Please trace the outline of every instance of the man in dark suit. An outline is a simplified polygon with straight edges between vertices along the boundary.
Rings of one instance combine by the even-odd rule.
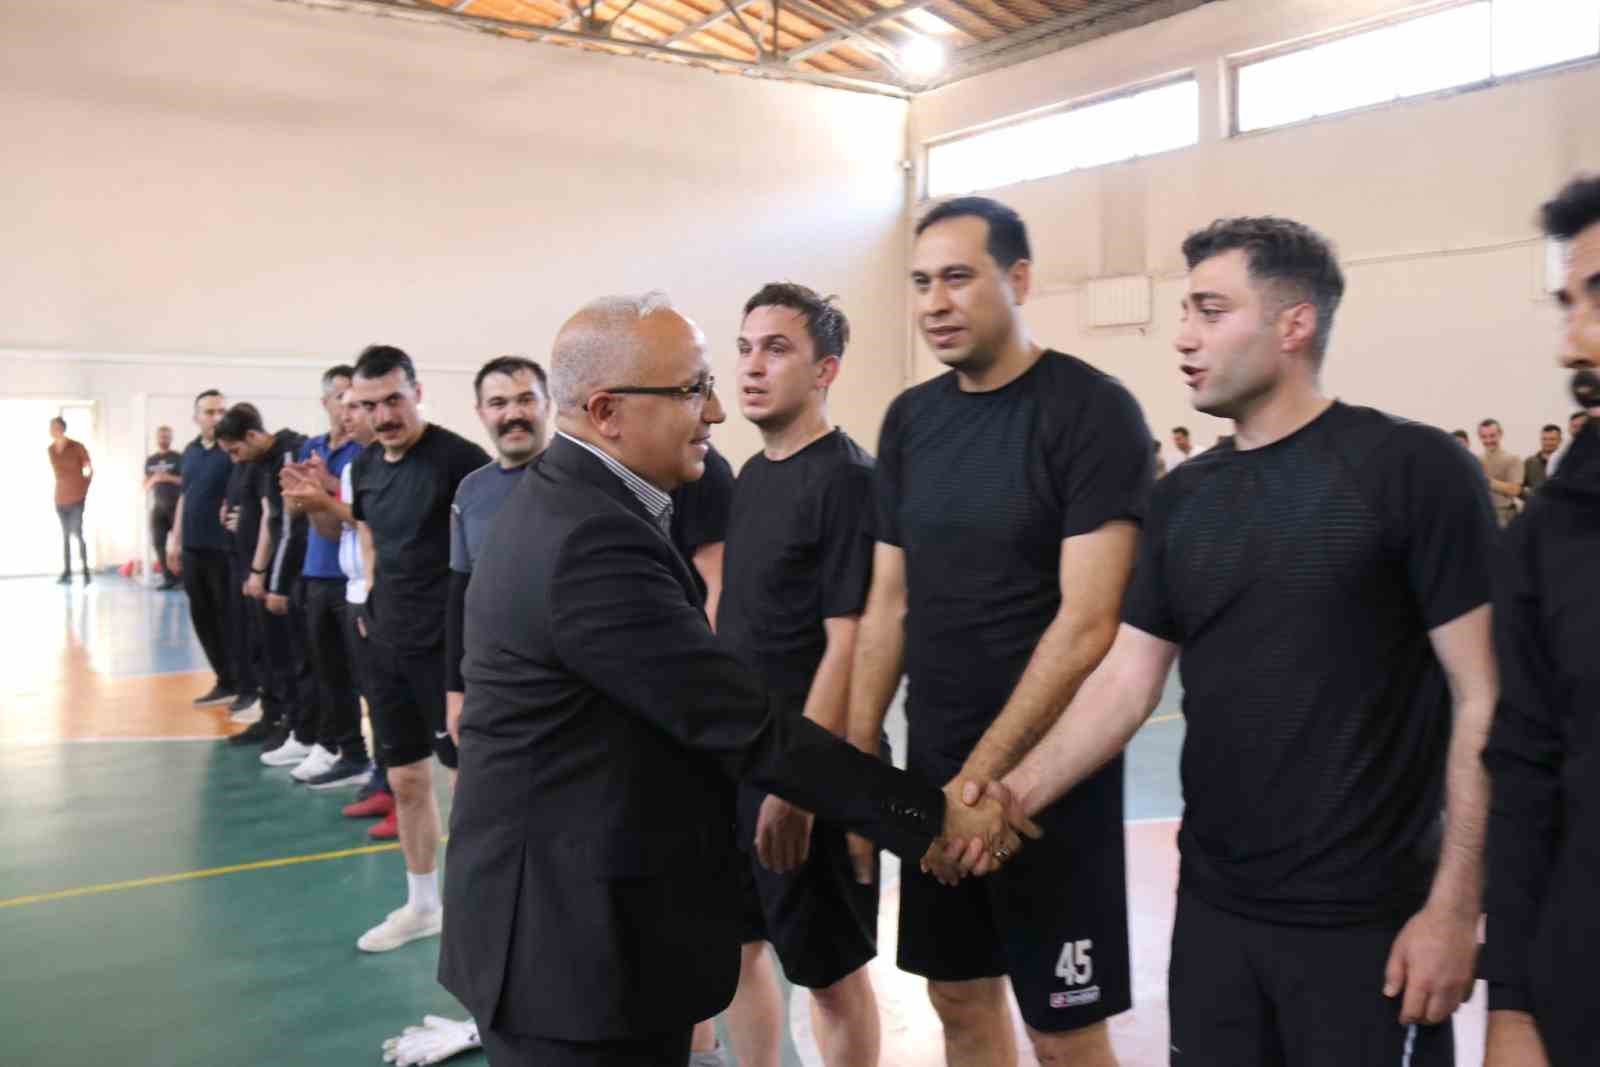
[[[493,1067],[581,1065],[683,1067],[694,1022],[715,1015],[731,1001],[739,969],[739,854],[734,847],[734,783],[742,780],[868,836],[901,855],[939,864],[935,837],[984,837],[994,866],[1006,861],[1021,843],[996,804],[970,810],[798,717],[774,715],[756,678],[720,647],[708,626],[691,572],[669,539],[671,490],[702,475],[711,426],[722,421],[701,333],[659,294],[598,300],[569,320],[555,342],[550,373],[559,432],[503,506],[489,531],[467,595],[460,776],[451,823],[440,980],[475,1014]]]

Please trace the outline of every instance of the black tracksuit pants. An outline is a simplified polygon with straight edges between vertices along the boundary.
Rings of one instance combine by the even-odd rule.
[[[318,723],[316,739],[324,748],[337,753],[343,758],[364,761],[368,758],[364,739],[361,732],[361,708],[356,676],[345,631],[346,581],[341,578],[301,578],[299,609],[312,679],[312,703]]]
[[[228,622],[231,572],[229,554],[221,550],[185,548],[182,554],[182,576],[193,626],[220,688],[229,692],[238,692],[238,681]],[[231,587],[234,599],[239,599],[238,587]]]

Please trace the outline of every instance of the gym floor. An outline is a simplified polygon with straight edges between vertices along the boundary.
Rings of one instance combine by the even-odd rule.
[[[465,1017],[460,1005],[436,983],[437,940],[422,941],[381,956],[357,952],[356,938],[404,899],[403,865],[396,845],[370,843],[363,823],[340,817],[351,793],[314,793],[291,785],[287,770],[262,767],[256,749],[236,750],[217,742],[231,730],[223,709],[192,709],[191,699],[213,682],[188,621],[186,598],[108,576],[63,589],[51,579],[0,580],[7,667],[0,684],[0,1035],[6,1063],[61,1067],[116,1062],[163,1067],[327,1067],[381,1063],[380,1043],[427,1013]],[[1183,729],[1175,683],[1130,749],[1127,771],[1130,898],[1135,968],[1135,1009],[1112,1022],[1113,1037],[1124,1067],[1156,1067],[1167,1062],[1165,976],[1176,873],[1175,829],[1181,806],[1176,765]],[[918,980],[893,968],[897,882],[893,863],[886,864],[880,946],[872,971],[884,1018],[884,1067],[930,1067],[943,1062],[937,1024]],[[804,990],[790,990],[792,1046],[785,1049],[785,1065],[818,1065]],[[1458,1064],[1481,1064],[1483,1012],[1480,992],[1457,1018]],[[904,721],[897,708],[890,720],[891,737],[902,752]],[[478,1052],[450,1062],[482,1064]]]

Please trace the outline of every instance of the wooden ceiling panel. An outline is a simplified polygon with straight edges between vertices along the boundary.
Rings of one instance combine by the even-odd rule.
[[[942,42],[950,53],[951,78],[959,78],[1049,50],[1165,17],[1209,0],[915,0],[918,9],[949,27],[943,31],[910,13],[889,14],[913,0],[776,0],[777,51],[782,58],[826,38],[825,45],[802,60],[776,61],[759,73],[805,77],[837,75],[902,86],[901,75],[881,51],[899,48],[916,35]],[[470,0],[463,6],[461,0],[351,0],[352,6],[370,8],[423,7],[437,12],[437,19],[460,19],[485,30],[572,47],[641,54],[640,45],[673,47],[748,65],[773,49],[774,0]],[[537,29],[557,29],[591,38],[540,36]],[[913,84],[894,90],[901,96],[926,86]],[[729,3],[740,12],[737,17],[727,13]]]

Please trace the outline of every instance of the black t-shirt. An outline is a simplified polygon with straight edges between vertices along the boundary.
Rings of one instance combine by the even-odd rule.
[[[1153,480],[1151,437],[1137,402],[1119,382],[1071,356],[1047,350],[1025,374],[997,391],[961,392],[955,371],[912,388],[894,400],[883,423],[875,484],[876,540],[904,549],[907,581],[906,660],[910,725],[920,742],[956,761],[964,758],[1010,697],[1039,640],[1061,607],[1060,560],[1062,540],[1091,532],[1114,520],[1142,520]]]
[[[229,509],[238,508],[239,512],[238,524],[232,534],[232,548],[238,558],[246,564],[247,569],[252,561],[259,540],[262,504],[252,463],[233,463],[228,476],[225,499]]]
[[[779,707],[801,715],[815,674],[826,650],[825,619],[859,614],[864,607],[870,582],[873,545],[870,528],[872,458],[841,430],[835,430],[784,460],[775,462],[758,453],[745,464],[735,484],[724,552],[724,586],[718,614],[718,634],[731,650],[760,673]]]
[[[209,449],[198,436],[187,445],[181,461],[182,489],[184,504],[182,520],[182,543],[185,550],[202,550],[225,551],[231,547],[230,537],[220,524],[219,513],[224,502],[233,465],[227,454],[215,442]]]
[[[1494,525],[1478,462],[1446,433],[1338,402],[1306,427],[1268,447],[1240,452],[1229,442],[1188,461],[1159,483],[1125,604],[1124,622],[1179,646],[1187,730],[1181,762],[1186,808],[1180,836],[1183,885],[1217,907],[1272,921],[1335,925],[1374,922],[1406,916],[1423,904],[1437,863],[1452,712],[1446,681],[1427,632],[1489,601]]]
[[[402,650],[428,650],[443,644],[449,588],[450,514],[457,487],[466,476],[490,460],[483,448],[438,425],[429,424],[421,437],[398,463],[387,462],[381,442],[371,444],[352,462],[353,516],[371,528],[377,563],[369,606],[377,637]]]
[[[147,458],[144,465],[144,472],[147,477],[154,474],[181,475],[182,458],[178,452],[170,450],[154,453]],[[175,509],[182,490],[179,485],[162,482],[152,487],[153,503],[155,508],[171,512]]]
[[[671,539],[689,567],[703,597],[707,591],[703,578],[693,564],[693,557],[696,550],[705,545],[723,542],[727,531],[734,486],[734,477],[730,463],[712,446],[706,455],[704,476],[697,481],[685,484],[670,494],[672,499]]]

